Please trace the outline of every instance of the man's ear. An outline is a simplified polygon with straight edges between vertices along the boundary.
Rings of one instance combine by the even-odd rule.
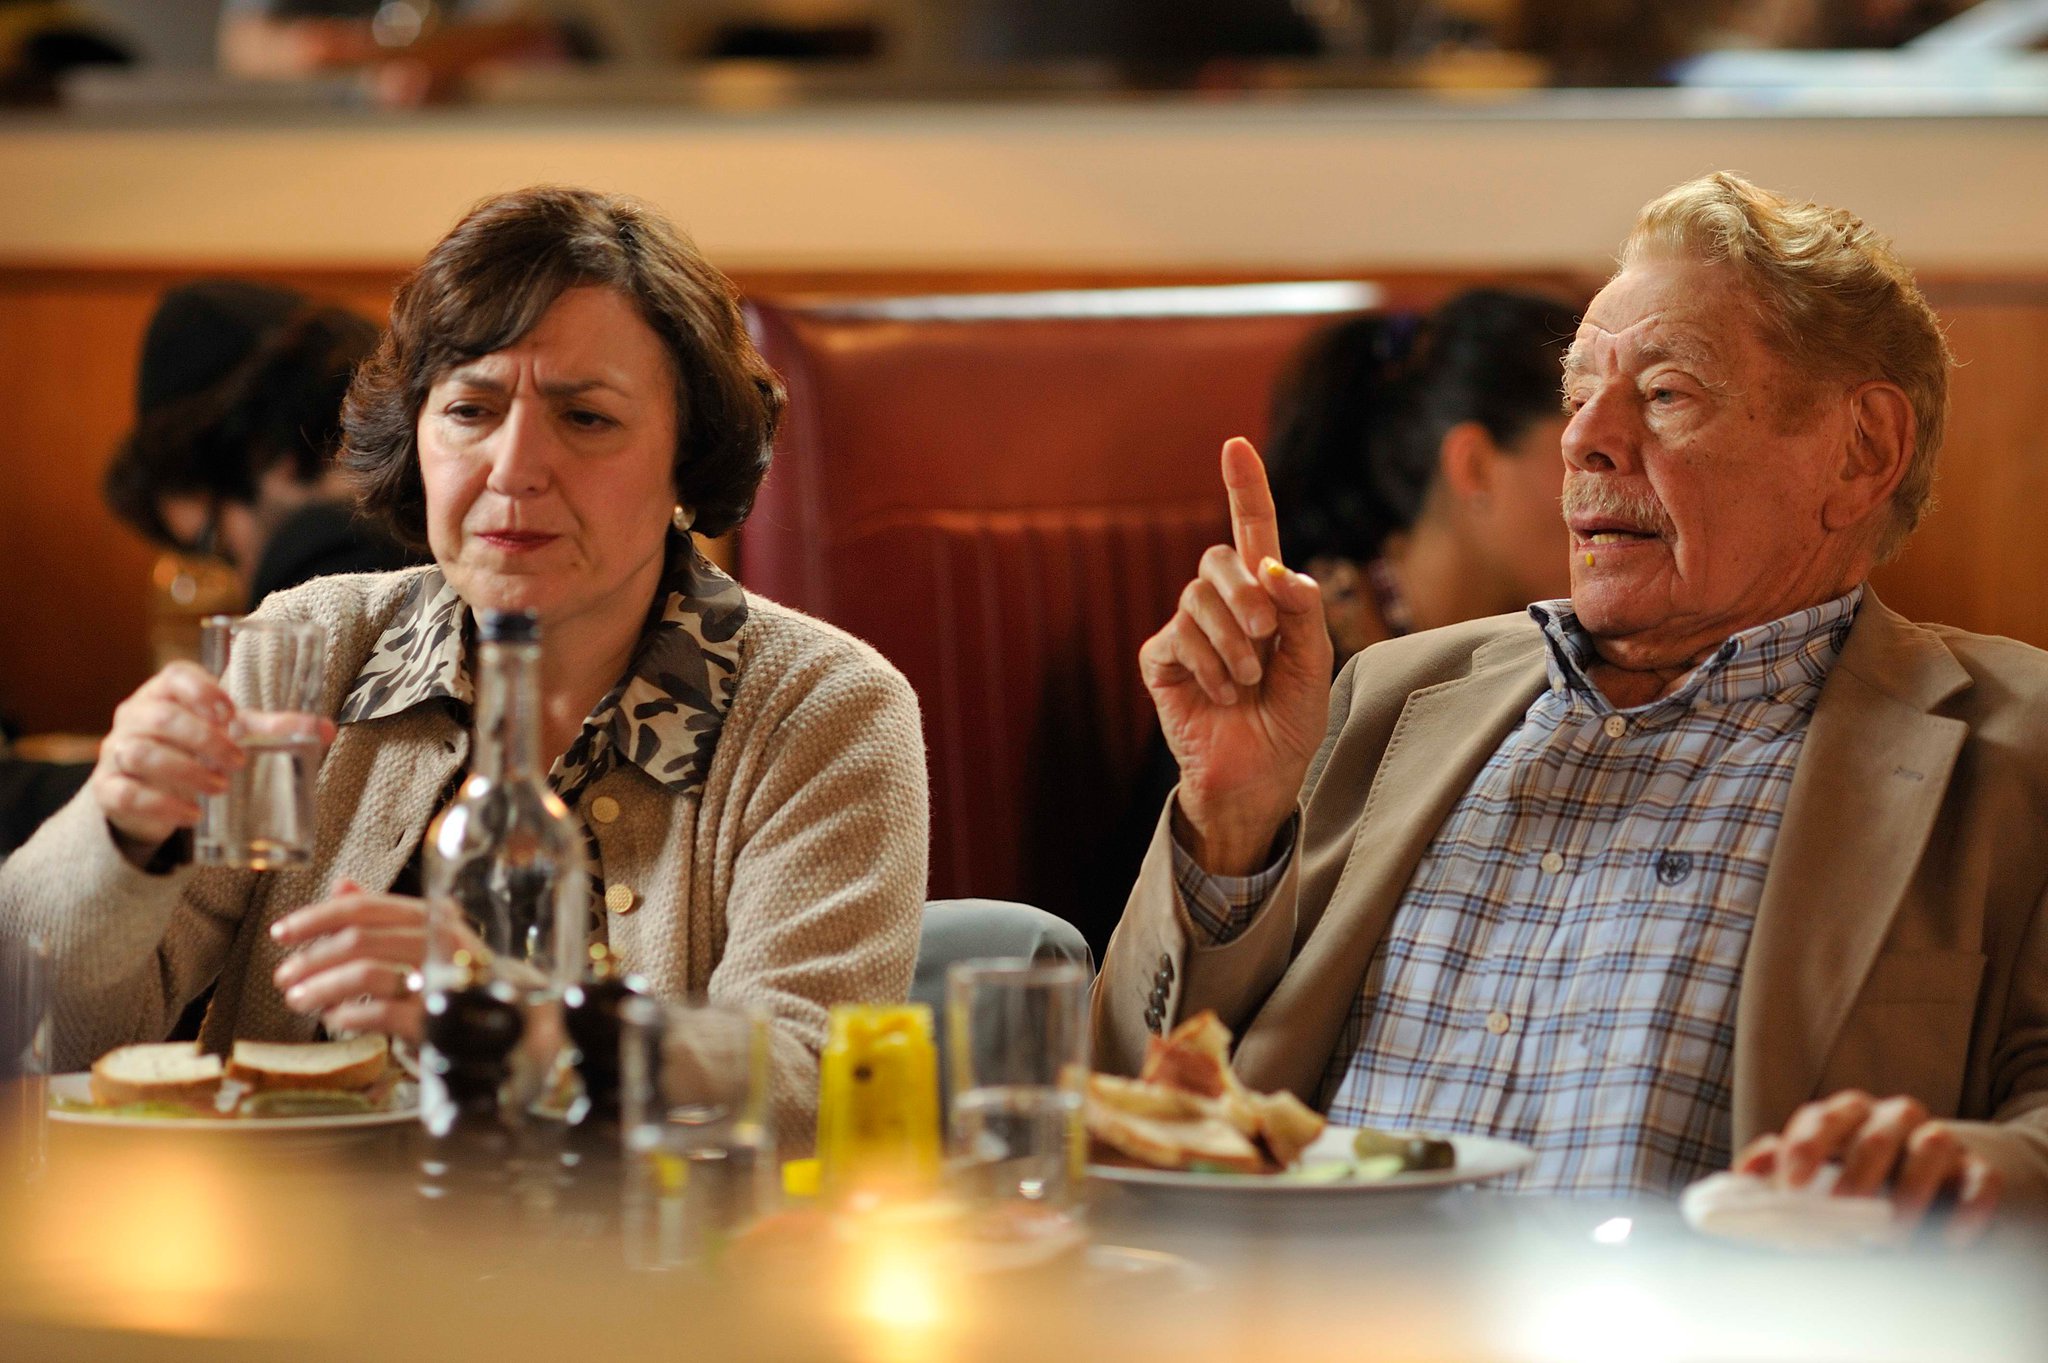
[[[1477,421],[1465,421],[1454,426],[1443,436],[1438,455],[1438,478],[1443,489],[1452,495],[1455,502],[1466,503],[1489,496],[1494,489],[1497,462],[1502,454],[1484,425]]]
[[[1910,401],[1899,386],[1886,380],[1871,380],[1855,386],[1848,394],[1850,428],[1835,488],[1824,503],[1823,520],[1829,530],[1841,530],[1862,522],[1891,499],[1909,466],[1914,452],[1917,423]]]

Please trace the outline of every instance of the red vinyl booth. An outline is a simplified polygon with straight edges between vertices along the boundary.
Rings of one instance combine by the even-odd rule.
[[[739,537],[738,568],[747,587],[832,622],[877,646],[910,679],[922,704],[934,799],[931,897],[982,896],[1029,901],[1077,921],[1120,905],[1129,884],[1106,884],[1105,844],[1130,802],[1132,781],[1156,722],[1135,667],[1139,644],[1167,619],[1203,548],[1228,536],[1217,451],[1229,435],[1264,436],[1273,380],[1312,330],[1378,303],[1374,285],[1316,283],[827,301],[755,301],[749,309],[758,344],[788,385],[790,399],[774,466]]]

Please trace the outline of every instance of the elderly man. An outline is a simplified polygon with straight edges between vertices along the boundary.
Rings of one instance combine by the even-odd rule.
[[[1150,1034],[1208,1007],[1241,1035],[1234,1063],[1247,1084],[1292,1090],[1344,1122],[1500,1134],[1530,1143],[1539,1157],[1518,1186],[1560,1193],[1664,1192],[1731,1163],[1801,1184],[1836,1163],[1840,1192],[1888,1191],[1907,1221],[1950,1193],[1959,1236],[1980,1228],[2002,1190],[2048,1205],[2048,838],[2048,655],[2015,643],[1904,621],[1864,585],[1925,512],[1943,424],[1949,355],[1934,316],[1887,244],[1851,216],[1715,175],[1677,188],[1642,211],[1614,277],[1591,304],[1566,360],[1565,514],[1572,535],[1572,599],[1375,646],[1329,683],[1330,654],[1314,583],[1282,566],[1262,466],[1244,441],[1222,455],[1237,545],[1208,550],[1172,621],[1143,647],[1141,665],[1182,772],[1096,987],[1096,1044],[1104,1068],[1134,1068]]]

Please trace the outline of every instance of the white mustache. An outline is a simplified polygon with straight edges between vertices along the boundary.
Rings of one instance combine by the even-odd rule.
[[[1605,478],[1580,475],[1567,479],[1561,498],[1562,513],[1567,520],[1588,516],[1618,521],[1632,528],[1670,538],[1675,534],[1675,527],[1658,499],[1646,490],[1638,491]]]

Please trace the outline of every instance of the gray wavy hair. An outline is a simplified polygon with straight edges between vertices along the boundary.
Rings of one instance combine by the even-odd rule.
[[[1936,463],[1947,418],[1949,371],[1955,363],[1937,317],[1888,239],[1846,211],[1788,199],[1724,171],[1681,184],[1644,207],[1621,250],[1622,267],[1645,255],[1676,255],[1734,267],[1756,295],[1770,344],[1806,375],[1859,382],[1879,377],[1899,386],[1911,405],[1915,420],[1913,454],[1892,499],[1892,518],[1876,544],[1879,561],[1895,556],[1932,506]]]

